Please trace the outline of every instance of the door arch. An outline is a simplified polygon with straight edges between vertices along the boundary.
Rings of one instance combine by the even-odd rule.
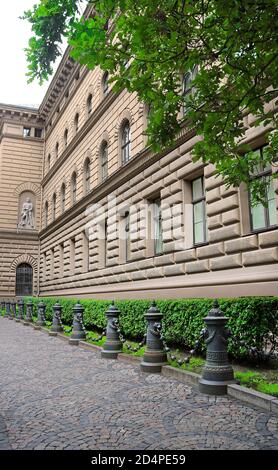
[[[16,271],[16,296],[24,296],[33,295],[33,269],[31,265],[27,263],[22,263],[17,266]]]

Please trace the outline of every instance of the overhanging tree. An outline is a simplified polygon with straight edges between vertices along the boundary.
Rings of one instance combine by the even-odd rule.
[[[28,81],[37,79],[42,83],[52,72],[52,64],[61,53],[59,46],[66,35],[71,48],[71,55],[75,60],[91,69],[98,65],[108,73],[115,90],[125,88],[131,92],[137,92],[139,99],[151,105],[148,128],[149,144],[157,151],[172,144],[181,125],[193,127],[202,138],[193,148],[194,159],[214,164],[228,186],[245,182],[252,195],[253,203],[265,202],[266,187],[270,180],[252,178],[259,164],[265,167],[275,164],[278,146],[277,119],[274,112],[277,93],[277,34],[275,22],[277,15],[277,0],[91,0],[42,0],[22,16],[32,24],[33,36],[26,51],[29,64]],[[242,140],[245,134],[244,117],[251,112],[255,117],[255,126],[267,126],[267,146],[263,155],[252,151]],[[79,11],[88,4],[92,6],[93,14],[86,18]],[[188,86],[184,90],[182,83]]]

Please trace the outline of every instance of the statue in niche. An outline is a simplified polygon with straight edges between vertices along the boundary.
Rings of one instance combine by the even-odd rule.
[[[34,219],[33,208],[33,204],[30,199],[31,198],[27,198],[25,202],[24,202],[22,206],[21,217],[19,224],[19,227],[22,228],[29,229],[33,229],[34,227]]]

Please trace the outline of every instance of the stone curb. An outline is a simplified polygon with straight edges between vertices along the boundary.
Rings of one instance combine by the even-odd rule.
[[[129,354],[123,353],[119,353],[118,355],[118,359],[120,362],[139,363],[142,361],[142,357],[138,356],[133,356]]]
[[[273,413],[278,414],[278,399],[273,396],[262,393],[240,385],[232,384],[227,387],[228,394],[234,398],[244,401],[264,409],[265,410]]]
[[[274,397],[251,389],[240,385],[232,384],[227,386],[227,394],[232,397],[263,409],[274,414],[278,414],[278,399]],[[189,385],[198,386],[200,375],[192,372],[179,369],[167,365],[162,367],[161,374],[166,377],[172,378],[181,382],[191,384]],[[118,358],[120,362],[138,363],[141,362],[142,358],[124,353],[119,353]],[[102,351],[102,347],[80,340],[78,346],[87,350]],[[63,340],[67,340],[70,338],[59,332],[56,337]],[[45,333],[49,333],[49,329],[43,327],[39,330]]]
[[[101,351],[103,347],[95,345],[91,343],[88,343],[84,341],[79,341],[79,346],[84,349],[88,350]]]
[[[198,374],[192,372],[179,369],[176,368],[171,366],[165,365],[167,366],[162,366],[162,372],[161,372],[163,376],[173,378],[184,383],[190,383],[191,385],[198,386],[199,380],[201,376]]]

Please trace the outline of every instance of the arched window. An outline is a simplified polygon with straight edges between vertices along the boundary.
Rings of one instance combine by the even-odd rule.
[[[88,117],[91,113],[92,111],[92,94],[89,94],[89,95],[87,99],[87,111]]]
[[[85,194],[88,194],[90,191],[90,163],[91,163],[89,158],[88,157],[85,161],[84,166],[84,189]]]
[[[52,214],[53,222],[56,218],[56,204],[57,200],[56,193],[54,193],[52,201]]]
[[[103,76],[102,81],[102,88],[104,98],[108,93],[109,91],[109,75],[107,71],[106,71]]]
[[[48,224],[48,202],[46,202],[45,205],[45,226],[49,225]]]
[[[74,120],[74,127],[75,133],[77,133],[79,128],[79,113],[76,113]]]
[[[66,190],[64,182],[61,187],[61,213],[64,213],[65,209],[65,192]]]
[[[187,72],[183,75],[182,82],[182,93],[183,101],[182,112],[183,116],[185,116],[188,110],[188,103],[189,99],[193,96],[196,91],[195,87],[192,85],[192,81],[196,78],[197,72],[197,67],[196,65],[193,69]]]
[[[130,149],[131,145],[130,126],[129,121],[125,121],[122,127],[121,138],[121,151],[122,163],[124,163],[128,162],[131,157],[131,154]]]
[[[72,197],[72,204],[75,204],[76,202],[76,198],[77,186],[76,188],[77,180],[77,176],[75,172],[72,175],[71,181]]]
[[[65,129],[64,134],[64,147],[66,148],[68,144],[68,129]]]
[[[59,152],[59,144],[57,141],[55,148],[55,154],[56,158],[58,158]]]
[[[16,296],[28,296],[33,294],[33,269],[31,265],[26,263],[22,263],[17,266],[16,271]]]
[[[101,160],[101,179],[104,180],[108,177],[108,145],[106,141],[104,141],[101,146],[100,156]]]
[[[48,154],[47,161],[47,171],[49,171],[51,166],[51,156],[52,155]]]

